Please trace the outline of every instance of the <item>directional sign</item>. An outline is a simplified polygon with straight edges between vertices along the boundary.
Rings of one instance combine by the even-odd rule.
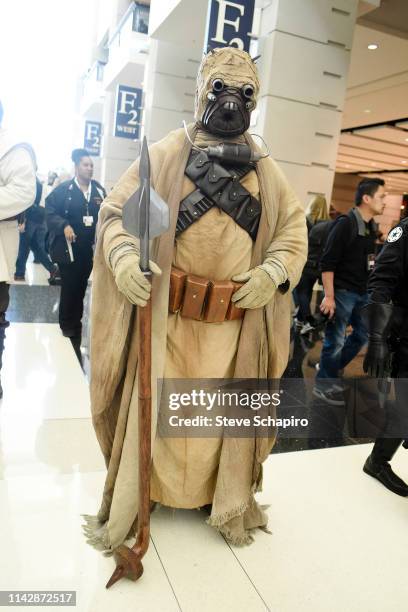
[[[118,84],[116,103],[115,122],[115,130],[114,135],[118,137],[134,139],[139,139],[141,118],[142,98],[142,89],[135,88]]]
[[[209,16],[207,28],[206,45],[206,49],[211,48],[227,46],[234,46],[249,52],[250,38],[248,35],[252,30],[255,0],[210,0],[209,5]]]

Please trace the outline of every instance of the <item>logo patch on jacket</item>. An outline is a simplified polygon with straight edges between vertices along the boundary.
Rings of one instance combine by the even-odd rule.
[[[398,240],[402,235],[403,233],[403,229],[400,227],[395,227],[389,234],[387,240],[387,242],[394,242]]]

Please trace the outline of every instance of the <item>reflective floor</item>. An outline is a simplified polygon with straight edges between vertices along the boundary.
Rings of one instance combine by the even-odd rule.
[[[62,337],[55,322],[44,322],[45,308],[42,322],[13,322],[8,330],[2,375],[4,397],[0,404],[0,514],[1,536],[0,559],[0,590],[76,590],[77,610],[86,612],[123,611],[157,612],[179,610],[190,612],[224,611],[323,612],[392,612],[406,609],[408,590],[406,571],[408,564],[408,500],[392,494],[362,472],[362,465],[372,445],[358,444],[343,447],[272,454],[265,465],[264,490],[259,495],[260,502],[266,504],[272,533],[256,532],[254,545],[243,548],[231,548],[218,533],[206,525],[204,512],[160,509],[152,514],[151,545],[144,562],[145,574],[136,584],[122,580],[109,591],[103,588],[113,569],[113,559],[104,557],[87,544],[81,530],[82,514],[94,514],[98,507],[104,480],[105,468],[91,425],[87,382],[68,340]],[[408,481],[408,453],[401,449],[392,464],[397,472]]]

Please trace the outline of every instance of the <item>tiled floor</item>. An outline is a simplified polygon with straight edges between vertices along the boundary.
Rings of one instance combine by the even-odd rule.
[[[77,610],[82,612],[127,611],[157,612],[179,610],[190,612],[258,611],[289,612],[392,612],[405,609],[408,593],[405,569],[408,565],[408,500],[393,495],[362,473],[361,467],[369,451],[369,444],[271,455],[265,466],[264,491],[258,496],[261,502],[268,505],[271,535],[261,532],[255,533],[255,543],[249,547],[231,549],[217,532],[205,524],[205,513],[194,511],[173,511],[163,508],[152,514],[151,545],[144,562],[145,574],[136,584],[123,580],[107,592],[103,586],[113,570],[113,561],[87,545],[81,531],[81,514],[96,512],[104,480],[104,465],[91,425],[87,385],[69,342],[61,336],[57,324],[15,323],[9,328],[3,373],[4,397],[0,405],[0,522],[2,534],[0,552],[0,590],[33,589],[77,590]],[[396,470],[408,481],[408,454],[400,449],[394,463]]]

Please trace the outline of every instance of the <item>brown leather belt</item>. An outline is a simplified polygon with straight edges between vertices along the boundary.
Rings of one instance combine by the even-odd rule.
[[[231,281],[215,281],[188,274],[178,269],[173,267],[171,271],[170,279],[169,312],[174,313],[180,312],[182,316],[205,322],[212,323],[241,319],[244,315],[244,309],[237,308],[231,300],[232,295],[244,284]]]

